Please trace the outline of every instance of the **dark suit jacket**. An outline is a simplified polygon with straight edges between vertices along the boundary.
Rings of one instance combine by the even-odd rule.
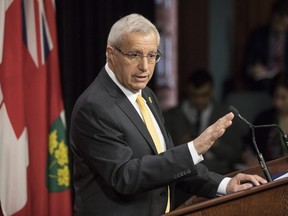
[[[191,177],[192,183],[188,186],[192,193],[200,196],[211,197],[215,196],[217,188],[224,176],[209,172],[202,164],[194,166],[190,153],[186,144],[172,148],[173,144],[163,125],[162,116],[156,97],[149,88],[143,89],[142,93],[155,117],[162,131],[168,150],[158,156],[152,140],[141,118],[125,95],[111,79],[103,68],[96,79],[80,97],[76,103],[72,114],[70,136],[71,146],[73,154],[74,170],[75,203],[74,208],[75,215],[126,216],[159,216],[165,212],[167,200],[167,185],[170,185],[172,206],[173,208],[174,183]]]

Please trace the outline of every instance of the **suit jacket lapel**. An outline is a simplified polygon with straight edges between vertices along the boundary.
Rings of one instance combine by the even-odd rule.
[[[154,143],[147,128],[142,119],[131,103],[127,98],[125,95],[125,98],[117,98],[116,102],[117,104],[128,117],[138,129],[143,136],[146,140],[153,150],[156,155],[157,153],[157,151]]]
[[[126,96],[121,90],[111,79],[104,68],[102,70],[99,75],[100,81],[110,94],[111,96],[115,98],[115,102],[136,127],[146,140],[147,142],[153,150],[156,155],[157,151],[149,132],[142,119],[129,100]]]

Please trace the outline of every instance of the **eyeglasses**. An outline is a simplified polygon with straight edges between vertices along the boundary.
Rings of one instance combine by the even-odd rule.
[[[122,50],[117,47],[113,47],[124,56],[128,58],[131,62],[138,63],[145,57],[147,57],[148,63],[151,64],[158,62],[161,59],[162,55],[160,52],[160,51],[155,52],[151,52],[146,55],[146,56],[141,53],[137,52],[128,52],[126,53],[122,51]]]

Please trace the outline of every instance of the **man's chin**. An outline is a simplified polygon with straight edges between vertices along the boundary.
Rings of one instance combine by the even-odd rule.
[[[137,91],[136,92],[140,91],[140,90],[145,88],[147,84],[148,83],[143,84],[145,83],[142,84],[133,86],[133,91]]]

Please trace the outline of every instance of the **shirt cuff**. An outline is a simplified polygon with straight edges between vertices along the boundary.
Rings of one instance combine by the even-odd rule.
[[[217,190],[217,195],[219,196],[226,195],[227,193],[226,188],[227,190],[227,186],[229,182],[231,179],[230,177],[225,177],[220,183]]]
[[[198,155],[198,154],[194,146],[193,141],[191,141],[188,143],[188,147],[193,161],[195,165],[199,163],[204,160],[203,156],[202,155]]]

